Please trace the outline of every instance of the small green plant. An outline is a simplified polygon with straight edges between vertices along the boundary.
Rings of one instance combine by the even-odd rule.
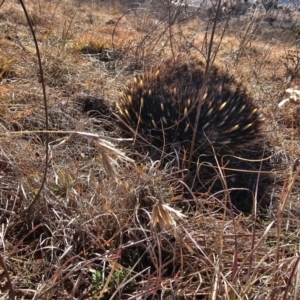
[[[93,299],[97,299],[97,297],[96,295],[100,292],[102,285],[102,276],[100,271],[97,270],[93,273],[92,278],[92,291]]]
[[[128,280],[128,276],[130,272],[130,269],[126,268],[116,270],[113,274],[107,287],[110,292],[116,290],[124,281]],[[102,278],[102,273],[97,270],[93,273],[92,278],[92,291],[93,299],[97,299],[97,297],[99,293],[102,289],[103,287],[103,283],[109,278]],[[123,290],[127,290],[131,288],[136,282],[135,280],[131,280],[129,283],[124,286]]]
[[[117,271],[113,274],[110,286],[114,289],[116,289],[122,282],[126,280],[126,278],[130,271],[129,269],[118,269],[120,270],[115,270]],[[129,289],[132,285],[133,283],[131,282],[125,286],[124,289],[125,290]]]

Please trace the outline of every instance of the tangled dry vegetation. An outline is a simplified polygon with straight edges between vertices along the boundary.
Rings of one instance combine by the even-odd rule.
[[[26,1],[26,5],[39,47],[44,77],[41,78],[35,45],[20,1],[2,1],[0,9],[0,35],[1,41],[0,64],[0,213],[1,228],[0,239],[0,299],[299,299],[299,236],[300,228],[299,175],[300,135],[298,106],[292,103],[279,110],[278,106],[287,88],[295,88],[299,83],[299,54],[294,43],[252,34],[263,18],[265,12],[258,11],[243,19],[225,19],[218,24],[214,38],[213,50],[217,50],[216,64],[228,71],[243,83],[261,108],[264,116],[265,147],[271,168],[266,171],[271,179],[264,188],[267,200],[263,207],[258,200],[258,192],[253,194],[254,205],[251,214],[244,214],[227,205],[230,193],[224,188],[221,195],[209,191],[197,193],[189,188],[181,178],[181,173],[171,166],[161,167],[158,161],[151,161],[149,157],[132,152],[129,141],[123,141],[113,116],[113,104],[118,98],[118,93],[126,84],[127,80],[165,57],[205,53],[212,27],[203,11],[198,12],[201,17],[191,16],[186,20],[169,7],[165,12],[146,5],[130,9],[116,1],[54,1],[40,0]],[[46,85],[47,115],[45,109],[42,82]],[[258,170],[253,185],[265,174]],[[216,170],[222,179],[224,165]]]

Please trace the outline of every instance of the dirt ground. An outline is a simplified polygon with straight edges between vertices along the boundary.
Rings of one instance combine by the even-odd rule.
[[[168,58],[183,57],[196,57],[206,62],[215,20],[205,12],[190,15],[166,2],[154,7],[147,2],[130,9],[116,1],[57,1],[35,0],[25,2],[28,20],[20,1],[2,1],[0,8],[0,232],[0,299],[299,299],[299,239],[300,221],[299,182],[300,130],[299,107],[297,102],[278,107],[288,88],[298,89],[300,82],[300,53],[298,49],[297,12],[257,11],[242,16],[230,17],[230,11],[217,21],[211,45],[216,57],[214,64],[222,71],[234,76],[236,81],[244,86],[263,116],[262,139],[259,144],[260,155],[245,155],[244,160],[231,157],[229,164],[238,160],[239,175],[226,176],[226,165],[214,166],[215,176],[209,180],[203,171],[202,189],[196,189],[185,180],[185,171],[171,164],[166,165],[133,147],[132,140],[125,140],[116,117],[120,91],[125,91],[127,83]],[[238,199],[248,196],[250,204],[247,212],[234,208],[230,203],[235,191]],[[239,193],[237,188],[227,188],[236,178],[248,184],[246,193]]]

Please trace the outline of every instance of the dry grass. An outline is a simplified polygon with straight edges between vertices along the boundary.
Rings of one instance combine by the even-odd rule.
[[[272,179],[266,187],[268,197],[267,206],[262,210],[255,194],[253,213],[248,215],[233,210],[225,203],[229,201],[228,191],[223,189],[221,198],[217,192],[195,193],[179,178],[183,174],[171,166],[164,168],[144,155],[134,153],[128,142],[120,142],[120,132],[112,115],[113,109],[102,102],[111,104],[118,99],[118,92],[134,74],[174,53],[197,54],[203,43],[205,24],[195,17],[166,31],[166,22],[155,18],[148,7],[147,14],[142,10],[128,12],[116,0],[107,5],[96,1],[54,1],[39,0],[26,3],[39,43],[46,87],[49,123],[49,158],[46,181],[38,200],[28,214],[27,209],[37,195],[45,169],[45,111],[35,47],[24,14],[18,1],[5,1],[0,8],[1,47],[0,58],[0,251],[0,299],[119,299],[299,299],[299,234],[300,226],[299,177],[300,133],[298,108],[292,105],[280,111],[277,107],[286,88],[299,85],[297,66],[287,65],[288,50],[293,47],[278,40],[250,39],[246,30],[236,31],[233,20],[221,43],[216,63],[242,81],[261,107],[265,118],[264,132],[272,169],[268,171]],[[222,168],[215,171],[222,177]],[[136,162],[131,161],[128,156],[136,158]],[[287,78],[293,73],[293,81]]]

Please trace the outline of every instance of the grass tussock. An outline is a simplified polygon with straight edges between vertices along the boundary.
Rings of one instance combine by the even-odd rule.
[[[38,67],[36,48],[23,11],[18,1],[4,1],[0,7],[0,100],[0,299],[271,299],[299,299],[299,167],[299,107],[295,104],[288,104],[282,109],[277,108],[287,89],[299,86],[299,58],[297,39],[287,43],[279,37],[288,29],[269,25],[262,7],[239,18],[221,15],[215,30],[215,39],[209,43],[214,21],[203,7],[194,11],[164,4],[159,11],[147,3],[132,7],[125,1],[39,1],[25,3],[37,38],[43,70],[43,80]],[[241,159],[230,155],[217,166],[216,160],[203,161],[199,164],[197,185],[192,175],[185,181],[188,170],[175,161],[151,160],[150,154],[134,150],[134,139],[125,140],[115,115],[114,103],[118,100],[119,92],[133,76],[170,57],[198,55],[207,60],[210,52],[217,53],[214,63],[241,82],[261,108],[264,116],[262,152],[247,148],[249,155]],[[251,198],[250,213],[243,213],[234,207],[234,201],[242,202],[246,196]],[[47,118],[41,83],[46,89]],[[249,183],[240,194],[240,181]],[[295,10],[292,21],[297,22],[298,14]],[[266,37],[268,32],[273,34],[271,40]]]

